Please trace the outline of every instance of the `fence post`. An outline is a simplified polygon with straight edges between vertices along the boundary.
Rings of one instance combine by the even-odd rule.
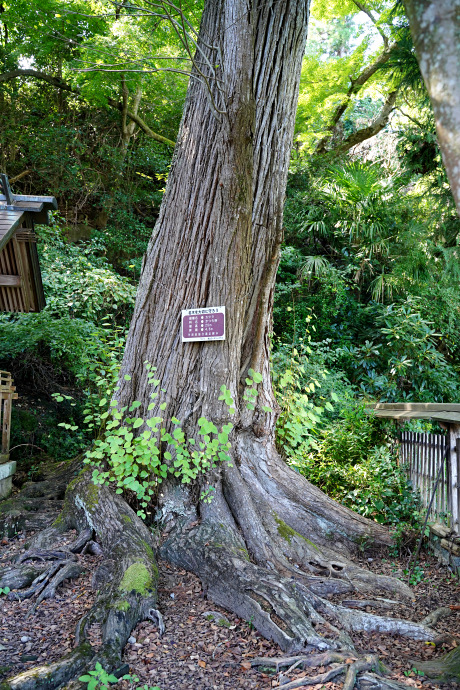
[[[447,458],[448,462],[447,468],[449,480],[449,509],[452,514],[452,522],[451,527],[459,534],[459,500],[458,496],[459,490],[459,478],[458,473],[459,463],[459,459],[457,455],[458,449],[458,441],[460,438],[460,424],[449,424],[449,447],[450,451]]]
[[[12,401],[18,397],[16,393],[11,376],[8,372],[0,371],[0,499],[8,496],[12,488],[12,477],[16,469],[16,461],[9,461],[9,449],[11,422]]]

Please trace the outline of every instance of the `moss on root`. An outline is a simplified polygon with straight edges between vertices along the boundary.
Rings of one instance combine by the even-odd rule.
[[[152,548],[147,542],[142,540],[142,544],[147,554],[152,560],[152,562],[154,562],[155,561],[155,557],[154,552]],[[154,567],[154,563],[153,563],[152,563],[152,567]]]
[[[96,510],[98,504],[100,487],[96,484],[91,483],[87,486],[85,494],[85,504],[90,511]]]
[[[151,591],[154,586],[154,581],[147,567],[142,562],[137,562],[129,566],[125,572],[118,589],[124,592],[129,592],[133,591],[142,595],[146,595]]]
[[[278,534],[290,544],[293,538],[297,537],[305,541],[313,548],[319,551],[318,547],[312,542],[308,539],[293,529],[283,521],[279,517],[275,512],[274,514],[274,518],[277,524],[277,528]]]
[[[412,661],[415,668],[420,671],[424,672],[426,676],[439,682],[446,682],[453,681],[460,682],[460,647],[456,647],[445,655],[439,659],[421,662],[417,660]]]
[[[250,562],[250,558],[249,553],[246,548],[240,547],[235,547],[231,549],[235,554],[236,556],[241,557],[245,560],[249,562]]]
[[[130,607],[130,603],[128,601],[124,600],[116,600],[118,601],[114,602],[113,607],[115,610],[124,612],[128,611]]]

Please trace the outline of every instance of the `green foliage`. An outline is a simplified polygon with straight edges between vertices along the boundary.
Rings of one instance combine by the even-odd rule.
[[[96,440],[93,449],[87,452],[85,461],[93,466],[93,481],[100,484],[112,482],[116,485],[118,494],[128,490],[134,493],[142,508],[137,513],[145,519],[145,510],[162,481],[169,475],[173,475],[184,484],[188,484],[221,462],[230,462],[229,450],[230,446],[228,439],[233,425],[225,423],[220,431],[210,422],[203,417],[198,420],[199,432],[197,440],[185,436],[179,420],[172,418],[171,422],[175,428],[171,434],[166,429],[165,420],[157,415],[153,417],[129,416],[141,405],[137,400],[128,408],[123,406],[119,411],[115,409],[116,403],[112,400],[113,411],[104,413],[102,417],[108,419],[105,431],[101,439]],[[168,449],[162,453],[162,444],[166,444]],[[151,396],[157,397],[155,391]]]
[[[109,674],[102,666],[100,662],[96,662],[95,669],[80,677],[78,680],[83,683],[87,684],[86,690],[108,690],[110,685],[118,683],[118,678],[112,674]],[[138,677],[130,674],[126,674],[119,680],[124,680],[130,682],[130,689],[134,690],[135,686],[139,681]],[[146,685],[142,686],[138,686],[135,690],[160,690],[159,686],[151,686]]]
[[[288,192],[286,246],[282,252],[274,314],[275,332],[285,339],[291,337],[297,342],[299,325],[312,313],[316,331],[315,336],[325,354],[325,369],[342,371],[350,382],[359,388],[364,396],[384,400],[455,401],[460,382],[455,365],[460,324],[460,300],[452,282],[459,282],[457,248],[442,246],[444,236],[455,244],[460,222],[450,214],[449,205],[442,226],[439,225],[440,210],[433,211],[426,202],[426,186],[420,182],[407,193],[408,174],[391,175],[380,165],[355,161],[339,164],[313,167],[293,175]]]
[[[5,595],[9,593],[10,591],[10,589],[7,585],[6,587],[0,588],[0,595]]]
[[[409,578],[408,584],[413,587],[421,583],[425,578],[425,573],[423,568],[419,565],[415,565],[410,571],[409,568],[404,569],[403,572],[404,575]],[[420,673],[417,675],[424,675],[424,673]],[[418,672],[412,669],[417,674]]]
[[[231,423],[223,424],[220,431],[213,422],[201,417],[197,422],[199,431],[196,439],[187,437],[183,431],[181,422],[176,418],[166,419],[161,416],[147,414],[155,410],[163,411],[168,406],[166,402],[159,403],[159,396],[166,391],[159,388],[160,380],[156,378],[156,368],[148,362],[144,363],[148,373],[147,382],[151,389],[149,405],[143,411],[141,401],[133,401],[130,406],[120,407],[114,398],[116,394],[119,368],[119,354],[124,342],[121,338],[106,350],[106,358],[104,362],[93,361],[89,352],[84,380],[91,387],[87,395],[83,422],[87,432],[95,437],[94,446],[86,452],[84,462],[93,467],[92,479],[97,484],[112,484],[118,493],[129,492],[134,495],[139,505],[138,516],[145,518],[148,505],[156,495],[159,485],[171,474],[183,484],[189,484],[212,469],[225,462],[231,465],[230,444],[229,438],[233,428]],[[261,374],[250,369],[245,396],[247,410],[253,410],[258,393],[256,387],[262,380]],[[235,414],[234,402],[229,390],[222,384],[219,399],[227,406],[229,414]],[[210,486],[204,489],[200,497],[203,502],[211,502],[215,488]],[[59,426],[72,433],[78,431],[78,425],[63,421]],[[52,395],[58,403],[70,400],[71,396],[56,393]],[[131,376],[125,373],[125,380],[130,380]]]
[[[108,673],[99,662],[97,662],[93,671],[89,671],[88,674],[79,677],[79,681],[87,684],[87,690],[95,690],[100,688],[103,689],[108,690],[110,684],[117,683],[118,679],[113,675]]]
[[[32,352],[40,356],[46,354],[53,363],[73,368],[77,362],[81,362],[87,343],[92,337],[95,326],[85,321],[68,317],[54,318],[47,311],[36,314],[22,314],[15,316],[0,314],[0,349],[3,360],[12,359],[26,352]]]
[[[187,438],[181,427],[181,423],[176,417],[166,420],[160,416],[148,416],[148,412],[158,408],[163,411],[167,406],[166,402],[158,403],[160,381],[156,377],[156,368],[146,361],[145,366],[148,371],[148,384],[151,388],[150,398],[151,402],[143,414],[138,414],[141,403],[136,401],[119,409],[115,400],[118,366],[117,358],[113,354],[111,368],[100,370],[100,364],[93,364],[92,375],[95,386],[85,410],[84,423],[89,431],[98,434],[93,447],[86,452],[85,462],[93,467],[93,481],[100,484],[113,483],[117,493],[133,492],[140,506],[138,514],[145,519],[147,506],[155,495],[161,482],[169,475],[175,476],[182,484],[188,484],[220,463],[231,461],[229,436],[233,427],[231,423],[224,424],[220,430],[211,422],[202,416],[198,421],[199,432],[197,439]],[[221,398],[232,411],[233,401],[228,390],[223,385]],[[213,487],[209,487],[202,494],[202,500],[209,502],[212,497]],[[68,423],[60,424],[70,432],[76,431],[77,427]],[[57,401],[62,403],[64,396],[55,394]],[[172,433],[166,429],[173,425]],[[253,378],[260,378],[254,371]]]
[[[320,425],[324,423],[323,416],[324,410],[333,411],[332,404],[327,400],[322,400],[318,395],[322,379],[326,378],[326,371],[319,369],[315,372],[306,370],[306,363],[311,352],[308,342],[300,341],[299,348],[284,346],[279,346],[273,357],[273,380],[276,399],[281,408],[281,413],[277,421],[276,434],[278,447],[289,460],[290,464],[296,467],[310,450],[318,447],[317,441]],[[323,404],[316,404],[315,399],[320,399]],[[338,399],[333,392],[331,398]]]
[[[348,409],[343,418],[331,424],[322,430],[318,439],[316,452],[305,454],[302,461],[297,460],[295,465],[298,470],[330,496],[360,514],[384,524],[397,525],[404,523],[412,526],[417,524],[419,517],[419,506],[417,498],[413,492],[403,468],[398,467],[397,459],[383,442],[382,431],[376,426],[376,422],[359,405]]]
[[[126,322],[131,315],[135,297],[136,289],[129,281],[116,273],[104,257],[105,246],[96,239],[78,246],[65,241],[63,226],[56,222],[50,227],[42,226],[40,232],[40,240],[39,244],[43,282],[47,299],[46,312],[58,318],[68,314],[72,318],[77,318],[96,323],[110,312],[114,320]]]

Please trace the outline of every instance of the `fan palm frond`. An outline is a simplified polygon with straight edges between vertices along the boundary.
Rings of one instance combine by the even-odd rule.
[[[300,269],[299,272],[300,277],[310,279],[314,276],[318,278],[329,274],[332,272],[333,268],[330,262],[325,257],[316,255],[314,256],[307,256],[305,262]]]

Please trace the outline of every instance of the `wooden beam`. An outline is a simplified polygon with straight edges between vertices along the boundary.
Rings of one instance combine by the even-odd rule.
[[[13,195],[13,203],[16,202],[18,203],[25,202],[42,203],[47,205],[52,209],[57,210],[58,207],[56,198],[51,196],[25,195]],[[6,195],[0,193],[0,201],[7,203]]]
[[[22,280],[21,276],[11,275],[0,275],[0,286],[15,287],[21,287],[22,285]]]

